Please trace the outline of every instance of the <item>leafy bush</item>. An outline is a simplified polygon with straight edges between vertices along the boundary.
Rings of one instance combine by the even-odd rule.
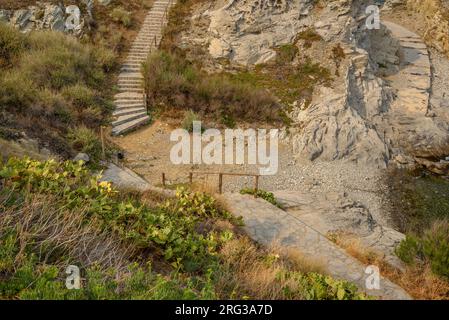
[[[248,189],[243,189],[239,192],[242,194],[245,194],[254,195],[258,198],[261,198],[278,207],[281,208],[281,206],[277,201],[273,193],[266,191],[258,189],[256,193],[256,191],[255,189],[251,189],[247,188]]]
[[[279,64],[283,64],[292,62],[298,54],[299,50],[296,45],[292,44],[287,44],[279,47],[277,50],[276,62]]]
[[[0,299],[210,299],[235,297],[240,284],[226,291],[218,290],[222,276],[245,271],[242,264],[249,262],[241,257],[251,255],[254,249],[242,247],[231,231],[204,227],[214,220],[237,222],[230,214],[218,209],[214,198],[204,194],[187,192],[184,188],[177,190],[176,197],[150,208],[138,197],[117,192],[109,183],[99,182],[81,163],[48,161],[44,162],[12,158],[5,164],[0,166],[0,176],[3,186],[0,195],[0,271],[2,278],[0,285]],[[362,299],[367,298],[347,282],[334,280],[330,277],[275,267],[270,286],[281,286],[282,297],[316,299]],[[82,273],[82,288],[78,290],[66,290],[63,279],[65,268],[71,264],[79,266]],[[232,241],[238,245],[240,253],[223,265],[225,257],[221,250]],[[276,259],[268,259],[261,250],[256,252],[263,261],[252,265],[259,266],[276,263]],[[165,276],[157,274],[152,267],[152,263],[165,266]]]
[[[24,75],[17,72],[7,72],[0,77],[0,110],[5,110],[13,112],[23,112],[29,108],[32,104],[36,102],[38,89],[37,91],[32,81]]]
[[[68,138],[72,143],[72,146],[74,150],[88,154],[93,160],[99,160],[101,156],[101,143],[98,138],[98,136],[93,130],[88,128],[84,126],[79,126],[69,131]]]
[[[195,112],[211,116],[221,121],[226,116],[246,120],[279,121],[280,107],[275,98],[265,91],[257,88],[248,83],[239,83],[231,81],[229,75],[207,75],[197,66],[189,62],[179,55],[161,51],[151,54],[144,66],[146,92],[151,105],[164,105],[179,109],[190,109]]]
[[[422,250],[421,247],[419,239],[411,235],[407,235],[406,237],[399,245],[396,249],[396,255],[403,261],[407,264],[411,265],[415,264],[417,258]]]
[[[191,110],[185,112],[184,118],[182,122],[182,128],[190,132],[193,132],[193,122],[196,121],[200,121],[200,117],[194,112]]]
[[[18,32],[12,32],[12,28],[3,23],[0,22],[0,68],[2,67],[9,66],[13,63],[13,59],[17,58],[19,54],[23,52],[27,44],[25,36]]]
[[[117,7],[116,9],[115,7],[111,13],[111,18],[116,22],[117,22],[121,23],[124,27],[128,28],[131,27],[132,23],[132,18],[130,12],[126,11],[125,9],[121,7]]]
[[[432,270],[436,274],[444,277],[449,278],[449,222],[445,220],[433,222],[432,227],[425,231],[421,237],[413,236],[407,236],[405,240],[403,240],[395,252],[401,260],[408,264],[414,264],[417,262],[429,262]]]
[[[431,265],[432,271],[436,274],[449,278],[449,221],[439,221],[433,224],[432,228],[426,231],[422,239],[423,253],[426,258],[429,259]]]
[[[25,131],[29,137],[37,138],[42,142],[46,142],[51,146],[52,151],[66,157],[73,156],[73,152],[66,138],[69,128],[83,125],[91,128],[96,127],[106,119],[111,110],[111,102],[108,101],[112,94],[113,90],[106,73],[114,68],[116,63],[116,58],[113,52],[100,45],[94,45],[79,42],[78,40],[58,32],[38,31],[25,35],[11,27],[1,26],[0,37],[7,47],[16,47],[21,49],[14,50],[5,48],[9,52],[8,59],[14,59],[14,64],[7,70],[0,72],[0,110],[13,114],[9,117],[12,121],[0,124],[1,127],[8,126],[20,132]]]
[[[313,28],[309,28],[299,33],[297,37],[297,40],[304,40],[304,45],[306,48],[310,48],[311,47],[313,42],[320,41],[322,40],[322,38]]]

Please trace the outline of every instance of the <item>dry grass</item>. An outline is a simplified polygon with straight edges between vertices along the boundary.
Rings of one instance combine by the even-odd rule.
[[[112,267],[119,271],[125,270],[133,251],[131,247],[127,246],[119,239],[112,235],[101,231],[98,223],[94,219],[90,224],[85,224],[86,208],[69,209],[54,197],[36,194],[27,196],[22,204],[10,207],[7,203],[11,200],[9,195],[3,195],[0,199],[0,234],[12,229],[16,230],[19,248],[14,265],[19,265],[27,246],[32,245],[38,254],[38,258],[43,264],[58,262],[58,257],[65,256],[80,262],[85,266],[97,265],[105,269]]]
[[[259,248],[246,237],[240,237],[226,243],[220,253],[222,257],[223,271],[217,284],[216,289],[219,297],[223,297],[229,294],[229,292],[234,292],[235,298],[248,297],[252,299],[284,300],[287,299],[303,299],[300,293],[300,283],[294,278],[281,276],[285,271],[314,272],[324,272],[320,264],[303,258],[300,253],[293,250],[281,251],[276,245],[266,250]]]
[[[350,236],[340,236],[333,238],[338,245],[342,247],[352,256],[367,265],[374,265],[378,266],[382,276],[390,280],[398,285],[408,292],[414,299],[423,300],[449,300],[449,282],[433,274],[429,265],[425,263],[412,266],[406,266],[405,270],[401,271],[393,267],[385,261],[382,255],[370,249],[363,247],[358,240]]]

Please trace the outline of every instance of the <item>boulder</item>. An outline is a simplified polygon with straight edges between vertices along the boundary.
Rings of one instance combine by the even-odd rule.
[[[85,161],[83,162],[88,163],[90,161],[90,157],[86,154],[84,153],[79,153],[75,158],[74,156],[73,161]]]
[[[8,23],[10,21],[11,15],[11,11],[9,10],[4,10],[0,9],[0,22]]]
[[[55,31],[64,31],[65,29],[65,14],[61,7],[60,7],[56,5],[48,4],[45,6],[45,10],[43,20],[44,28],[48,28]]]
[[[10,21],[11,24],[15,27],[20,30],[22,30],[26,29],[31,22],[30,19],[32,17],[32,13],[31,10],[27,9],[21,9],[15,11]]]

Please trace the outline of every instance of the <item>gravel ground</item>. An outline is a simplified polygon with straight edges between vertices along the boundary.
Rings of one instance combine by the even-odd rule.
[[[345,161],[302,163],[296,162],[291,147],[287,144],[280,143],[279,148],[279,168],[276,175],[260,177],[260,188],[268,191],[285,190],[295,190],[308,192],[312,195],[323,195],[333,193],[345,195],[350,199],[359,202],[369,209],[375,220],[384,225],[389,225],[388,215],[381,209],[385,203],[383,193],[386,188],[382,183],[382,177],[383,171]],[[222,172],[245,173],[258,173],[258,167],[254,165],[173,165],[170,160],[170,149],[175,144],[168,139],[172,129],[164,123],[158,122],[149,127],[126,136],[114,139],[127,151],[126,157],[128,166],[144,177],[153,185],[160,185],[162,172],[165,173],[168,184],[188,183],[188,172]],[[230,191],[237,192],[246,187],[254,188],[254,178],[248,177],[225,176],[223,182],[223,191]],[[194,180],[196,184],[209,190],[218,190],[218,177],[215,173],[211,175],[195,175]]]

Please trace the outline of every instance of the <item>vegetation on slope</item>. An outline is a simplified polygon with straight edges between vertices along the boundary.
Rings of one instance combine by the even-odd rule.
[[[213,73],[204,72],[206,61],[212,60],[202,48],[181,48],[176,45],[181,33],[189,28],[191,22],[190,18],[193,6],[204,2],[200,0],[182,0],[172,7],[169,15],[170,19],[167,26],[164,30],[160,48],[161,54],[170,57],[177,57],[170,63],[183,65],[188,61],[190,68],[182,71],[170,72],[170,76],[164,78],[165,88],[170,89],[175,88],[174,92],[179,92],[181,87],[182,94],[175,95],[180,101],[164,101],[170,106],[189,109],[206,114],[212,113],[217,114],[216,119],[220,119],[223,124],[229,121],[233,125],[236,119],[241,120],[260,121],[290,124],[290,120],[286,115],[292,103],[299,100],[311,101],[314,87],[318,85],[329,85],[332,79],[330,71],[299,52],[298,41],[304,42],[304,47],[310,48],[313,42],[322,41],[321,37],[312,29],[307,30],[299,34],[294,44],[287,44],[274,49],[278,52],[276,59],[265,64],[258,64],[255,68],[229,64],[229,61],[215,61],[210,63],[214,64],[221,63],[225,72]],[[147,63],[147,70],[158,70],[160,64],[154,58]],[[149,85],[147,91],[150,98],[155,92],[151,84],[154,73],[148,73]],[[196,84],[188,87],[185,82]],[[199,75],[200,80],[196,77],[188,78],[193,75]],[[149,103],[158,103],[152,99]]]
[[[1,189],[0,194],[0,298],[5,299],[213,299],[218,298],[299,299],[363,299],[354,286],[315,272],[316,268],[294,254],[284,255],[261,249],[249,241],[238,229],[239,221],[223,210],[213,198],[207,195],[178,190],[176,197],[167,199],[160,195],[118,192],[107,183],[99,182],[81,163],[48,161],[44,162],[12,158],[0,168]],[[77,265],[82,271],[82,290],[66,290],[64,272],[68,265]]]
[[[195,112],[210,116],[224,123],[229,122],[230,118],[234,119],[272,122],[280,120],[280,107],[276,100],[268,93],[247,83],[233,83],[227,75],[208,75],[195,64],[188,61],[178,54],[158,51],[151,55],[144,66],[145,80],[145,86],[150,105],[181,110],[191,110]]]
[[[106,120],[112,107],[109,97],[111,96],[111,80],[106,74],[116,67],[116,57],[114,53],[104,47],[81,43],[74,39],[55,32],[34,32],[28,35],[24,35],[4,24],[0,24],[0,40],[3,58],[0,62],[2,71],[0,75],[0,138],[11,139],[21,137],[21,132],[25,131],[29,137],[37,138],[42,142],[47,142],[55,153],[67,156],[73,154],[73,147],[68,138],[68,132],[76,135],[78,127],[96,128]],[[78,147],[83,150],[83,145]]]
[[[48,1],[52,3],[78,4],[85,19],[87,18],[84,36],[80,40],[60,33],[49,31],[35,31],[25,35],[0,22],[0,143],[7,148],[2,148],[2,156],[28,154],[34,156],[38,150],[27,150],[10,140],[33,139],[39,141],[39,147],[49,149],[54,154],[67,158],[79,152],[88,153],[95,162],[100,156],[97,130],[101,124],[109,123],[109,116],[112,109],[112,96],[114,92],[115,76],[118,71],[118,61],[137,33],[147,11],[151,6],[152,0],[115,0],[109,6],[95,5],[92,19],[86,16],[85,1]],[[0,9],[22,9],[35,4],[35,0],[16,2],[18,1],[0,0]]]
[[[440,177],[436,177],[425,173],[418,174],[396,169],[386,176],[386,182],[390,197],[389,207],[384,209],[389,211],[399,230],[407,235],[396,250],[397,256],[407,265],[404,272],[395,269],[373,252],[368,252],[352,241],[339,240],[340,244],[362,261],[380,266],[382,274],[406,289],[416,299],[449,299],[449,226],[448,217],[449,201],[449,183]]]

